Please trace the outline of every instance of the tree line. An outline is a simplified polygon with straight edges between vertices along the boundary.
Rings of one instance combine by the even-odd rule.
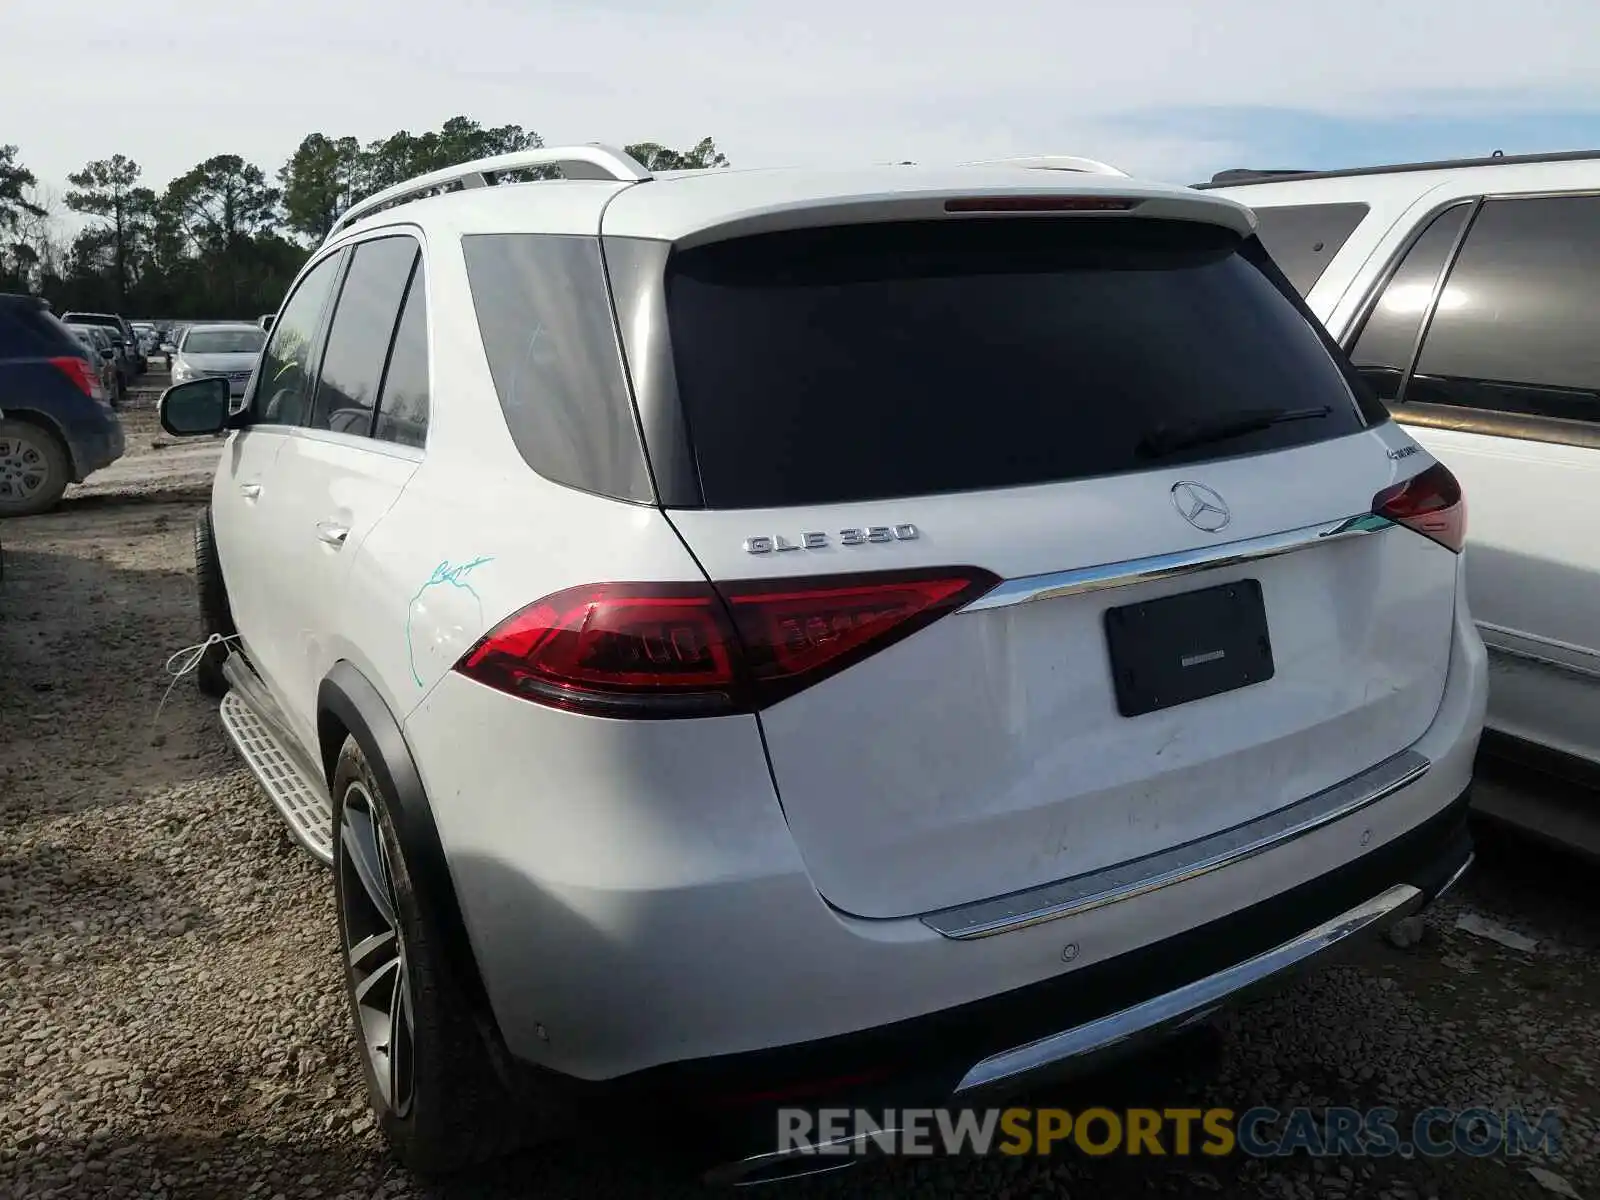
[[[295,273],[348,205],[407,178],[477,158],[543,146],[540,135],[519,125],[487,127],[461,115],[418,135],[405,131],[362,144],[357,138],[308,134],[273,178],[237,154],[211,156],[157,190],[146,184],[139,163],[121,154],[90,162],[67,178],[71,188],[59,196],[41,187],[14,144],[0,144],[0,290],[42,294],[58,312],[74,309],[177,318],[253,316],[276,309]],[[683,151],[648,141],[625,147],[652,171],[728,166],[710,137]],[[88,219],[80,232],[70,238],[62,226],[63,208]]]

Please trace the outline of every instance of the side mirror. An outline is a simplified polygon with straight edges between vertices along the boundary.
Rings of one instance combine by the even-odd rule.
[[[100,359],[107,361],[112,361],[116,358],[114,349],[108,348],[104,348],[99,351]]]
[[[164,392],[159,403],[159,418],[162,429],[176,437],[191,437],[220,433],[226,428],[230,415],[231,387],[226,377],[205,377],[173,385]]]

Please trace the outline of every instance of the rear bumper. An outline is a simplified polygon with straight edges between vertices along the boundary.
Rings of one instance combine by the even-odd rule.
[[[1181,1029],[1333,958],[1423,907],[1457,883],[1474,857],[1467,821],[1469,795],[1464,792],[1432,819],[1377,851],[1278,896],[1150,945],[1025,988],[877,1029],[768,1051],[672,1064],[614,1082],[644,1095],[698,1099],[718,1108],[789,1098],[795,1104],[936,1102],[949,1096],[975,1104],[1053,1076],[1080,1073]]]
[[[75,481],[81,482],[93,472],[120,459],[125,452],[125,434],[120,420],[112,409],[107,406],[85,401],[83,412],[75,415],[64,427],[72,462]]]

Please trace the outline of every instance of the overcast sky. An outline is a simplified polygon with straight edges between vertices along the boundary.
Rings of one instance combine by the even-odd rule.
[[[0,40],[0,141],[19,144],[21,161],[53,188],[87,160],[121,152],[138,160],[153,187],[215,153],[238,152],[273,174],[309,130],[370,140],[404,128],[418,133],[459,112],[488,125],[514,122],[538,131],[548,142],[649,140],[684,146],[710,134],[737,167],[895,160],[952,161],[1017,153],[1076,153],[1112,161],[1133,173],[1189,183],[1227,166],[1312,166],[1600,145],[1600,0],[1150,0],[959,2],[949,0],[474,0],[141,0],[69,7],[7,3]]]

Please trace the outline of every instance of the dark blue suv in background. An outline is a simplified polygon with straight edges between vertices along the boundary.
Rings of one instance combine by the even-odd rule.
[[[125,449],[123,429],[83,344],[53,315],[39,297],[0,293],[0,518],[30,515],[51,509],[67,487],[119,458]]]

